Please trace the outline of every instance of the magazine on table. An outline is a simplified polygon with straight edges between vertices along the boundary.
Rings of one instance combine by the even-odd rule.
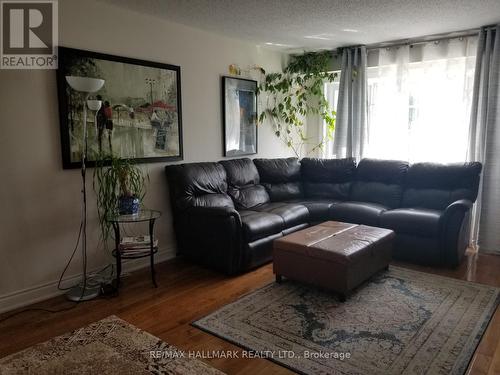
[[[143,250],[150,249],[151,241],[151,237],[148,235],[139,235],[141,236],[123,237],[120,242],[120,248],[123,250]],[[158,240],[154,239],[153,244],[154,248],[158,246]]]

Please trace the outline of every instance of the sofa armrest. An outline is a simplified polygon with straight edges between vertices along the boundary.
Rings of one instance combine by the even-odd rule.
[[[218,207],[196,206],[198,207],[193,207],[189,208],[186,212],[189,216],[194,215],[214,217],[233,217],[235,221],[241,225],[241,218],[238,212],[233,208],[228,206]]]
[[[461,199],[456,201],[452,203],[446,208],[445,212],[445,216],[453,211],[455,211],[459,210],[465,212],[470,209],[472,208],[473,203],[469,200],[465,199]]]
[[[202,207],[200,206],[187,209],[184,214],[183,247],[183,254],[196,262],[200,263],[228,274],[234,274],[240,271],[242,261],[241,236],[241,218],[238,212],[232,207]]]
[[[441,233],[440,238],[443,251],[441,255],[442,263],[454,267],[458,266],[465,252],[469,243],[470,223],[470,213],[473,203],[469,200],[465,199],[461,199],[450,204],[444,211],[441,221]]]

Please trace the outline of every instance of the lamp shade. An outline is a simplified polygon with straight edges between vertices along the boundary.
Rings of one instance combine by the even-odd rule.
[[[87,100],[87,104],[89,109],[93,111],[97,111],[101,108],[102,102],[103,101],[97,100]]]
[[[70,87],[76,91],[89,93],[93,93],[101,89],[105,81],[102,79],[85,77],[73,76],[66,76],[66,80]]]

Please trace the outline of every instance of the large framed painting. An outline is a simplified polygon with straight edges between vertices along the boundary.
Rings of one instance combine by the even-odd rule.
[[[101,101],[101,108],[94,112],[87,109],[87,165],[92,166],[99,154],[105,155],[110,154],[118,157],[146,163],[152,162],[182,160],[181,76],[179,66],[122,57],[75,49],[59,47],[59,67],[57,74],[63,168],[78,168],[81,163],[81,157],[84,145],[83,128],[83,104],[85,94],[72,90],[66,81],[65,76],[79,76],[105,79],[104,87],[89,97]]]
[[[224,146],[224,156],[237,156],[255,154],[257,153],[257,81],[247,79],[223,76],[222,81],[223,124]]]

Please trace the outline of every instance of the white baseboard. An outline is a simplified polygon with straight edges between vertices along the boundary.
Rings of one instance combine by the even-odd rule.
[[[58,280],[35,286],[0,296],[0,313],[6,312],[51,298],[66,293],[57,288]],[[142,259],[124,261],[122,271],[123,273],[135,271],[142,268],[149,267],[149,258],[140,258]],[[159,251],[155,257],[155,263],[159,263],[174,258],[176,253],[175,248],[166,248]],[[81,278],[83,274],[77,274],[63,279],[63,285],[69,285],[76,284]],[[104,265],[87,272],[90,274],[99,271]]]

